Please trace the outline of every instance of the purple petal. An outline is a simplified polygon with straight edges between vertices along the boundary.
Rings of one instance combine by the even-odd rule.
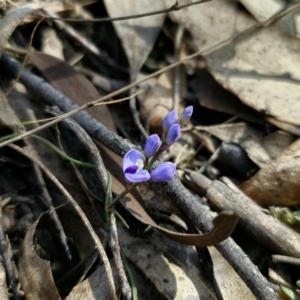
[[[154,135],[150,135],[146,140],[146,143],[144,149],[145,156],[149,158],[150,157],[154,156],[159,147],[161,143],[159,136],[156,134],[152,134]]]
[[[141,153],[138,151],[134,149],[128,151],[123,158],[123,172],[124,172],[130,167],[136,164],[136,161],[139,159],[144,160],[144,159]]]
[[[178,115],[176,111],[174,110],[170,112],[169,112],[165,118],[163,122],[163,130],[166,132],[168,132],[172,125],[176,123],[178,120]]]
[[[190,119],[193,113],[193,106],[190,106],[186,107],[182,114],[180,121],[180,123],[184,124],[185,123]]]
[[[178,124],[173,124],[170,129],[166,137],[166,143],[169,145],[171,145],[175,143],[179,137],[180,133],[180,125]]]
[[[134,166],[129,166],[124,172],[124,173],[135,174],[138,169],[138,166],[136,165],[132,165]]]
[[[126,181],[131,183],[140,182],[144,182],[149,180],[150,179],[150,175],[148,171],[146,170],[141,170],[134,174],[126,173],[125,174],[125,179]]]
[[[166,162],[161,164],[156,168],[154,169],[150,172],[151,180],[151,181],[158,182],[164,181],[168,181],[172,179],[174,177],[176,169],[176,165],[170,162]]]

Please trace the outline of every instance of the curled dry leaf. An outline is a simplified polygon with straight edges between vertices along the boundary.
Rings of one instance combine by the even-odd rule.
[[[18,8],[11,11],[6,14],[0,21],[0,58],[8,41],[8,40],[15,29],[18,25],[23,19],[25,17],[34,11],[34,9],[28,8]],[[5,95],[0,88],[0,124],[8,125],[12,125],[20,123],[16,115],[12,109],[5,96]]]
[[[264,167],[255,175],[244,183],[240,187],[246,194],[260,205],[265,207],[273,205],[276,206],[292,206],[300,204],[300,187],[299,183],[300,171],[300,139],[299,139],[281,153],[281,155]]]
[[[35,9],[30,8],[26,7],[22,7],[13,10],[7,13],[4,18],[0,20],[0,57],[1,57],[7,42],[13,32],[18,25],[23,19],[25,17],[35,11]]]
[[[41,215],[37,221],[31,226],[26,235],[21,248],[19,264],[20,280],[27,299],[61,299],[58,291],[54,282],[51,270],[50,262],[40,258],[36,252],[34,243],[37,237],[41,235],[41,241],[37,240],[38,243],[41,242],[41,246],[45,249],[58,249],[57,245],[53,244],[49,245],[44,245],[43,230],[55,230],[49,213],[48,212]],[[85,269],[91,267],[85,263],[91,263],[87,260],[83,263],[81,260],[87,256],[95,247],[90,234],[84,225],[80,217],[75,211],[70,203],[61,206],[57,209],[57,213],[67,236],[72,239],[74,247],[76,247],[76,253],[73,257],[77,256],[82,265],[68,276],[67,284],[74,283],[81,277],[81,271],[84,275]],[[87,210],[90,218],[92,216],[94,226],[99,228],[99,222],[95,216],[95,211]],[[69,267],[67,261],[59,261],[60,257],[51,256],[52,260],[58,259],[58,262],[62,265],[66,273]],[[58,251],[52,250],[51,255]]]
[[[230,211],[222,211],[213,221],[213,230],[209,233],[201,235],[199,234],[185,234],[174,232],[157,225],[150,217],[138,202],[134,201],[133,197],[128,196],[122,199],[121,201],[124,207],[136,218],[142,222],[155,228],[171,239],[178,242],[188,245],[192,245],[198,247],[203,247],[208,246],[215,245],[219,243],[229,237],[233,231],[238,221],[237,215]]]
[[[36,228],[42,216],[33,224],[32,224],[27,233],[20,249],[19,260],[19,277],[22,287],[27,299],[39,299],[52,300],[61,299],[53,279],[51,269],[50,262],[40,258],[35,251],[34,246],[34,237],[36,230]]]

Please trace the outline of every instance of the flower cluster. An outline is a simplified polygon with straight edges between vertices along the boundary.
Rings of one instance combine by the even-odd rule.
[[[157,158],[159,154],[167,149],[176,142],[179,137],[181,128],[190,118],[193,112],[193,107],[189,105],[183,112],[180,119],[179,119],[176,111],[172,111],[168,113],[163,123],[163,135],[161,140],[157,134],[150,135],[147,139],[145,144],[144,151],[145,158],[140,152],[134,149],[127,152],[123,159],[123,170],[126,182],[133,183],[144,182],[150,180],[154,182],[169,181],[174,177],[176,169],[175,164],[168,162],[164,162],[157,167],[151,170],[152,165]]]

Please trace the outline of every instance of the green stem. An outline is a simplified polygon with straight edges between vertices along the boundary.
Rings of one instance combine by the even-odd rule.
[[[107,224],[110,224],[110,214],[109,216],[110,211],[108,208],[108,207],[110,203],[111,190],[112,182],[110,173],[107,171],[108,182],[107,185],[105,200],[105,216]],[[125,227],[129,228],[129,226],[121,215],[115,210],[114,211],[114,212],[118,219],[123,223]]]
[[[107,172],[107,176],[108,180],[106,192],[105,201],[105,216],[107,224],[111,223],[110,222],[110,220],[109,211],[107,209],[108,205],[109,207],[111,193],[111,189],[112,183],[111,176],[109,172]]]
[[[50,142],[47,140],[39,136],[35,135],[31,135],[30,137],[41,141],[47,145],[58,154],[69,161],[74,163],[77,165],[85,167],[94,168],[96,167],[92,164],[83,162],[75,159],[67,155],[62,151]],[[0,138],[0,142],[8,140],[15,137],[19,136],[19,134],[12,134]]]
[[[136,187],[138,183],[134,183],[131,187],[130,189],[124,189],[124,191],[115,197],[112,201],[107,207],[107,211],[110,211],[113,206],[122,198],[128,193],[135,187]]]
[[[115,214],[120,221],[122,222],[125,227],[129,229],[130,227],[129,226],[123,217],[115,210],[114,209]]]
[[[11,135],[7,135],[0,138],[0,142],[2,142],[13,138],[19,136],[19,134],[9,134]]]
[[[132,296],[132,300],[138,300],[137,289],[135,283],[134,277],[132,272],[123,253],[121,253],[121,257],[127,274],[129,278],[130,286],[131,284]]]
[[[66,159],[80,166],[88,167],[92,168],[96,168],[95,167],[93,164],[87,163],[80,161],[68,156],[62,151],[54,145],[47,140],[39,136],[35,135],[31,135],[32,138],[39,140],[43,142],[47,145],[53,150],[61,156]]]
[[[166,145],[165,141],[163,140],[160,146],[153,157],[152,158],[148,164],[145,168],[145,170],[149,171],[154,163],[157,159],[158,157],[161,153],[161,151],[160,151],[162,147]]]

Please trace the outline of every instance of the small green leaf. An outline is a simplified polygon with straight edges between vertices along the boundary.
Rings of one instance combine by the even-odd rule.
[[[292,300],[296,300],[297,298],[295,292],[291,289],[287,287],[281,285],[281,287],[280,285],[281,289],[288,298]]]

